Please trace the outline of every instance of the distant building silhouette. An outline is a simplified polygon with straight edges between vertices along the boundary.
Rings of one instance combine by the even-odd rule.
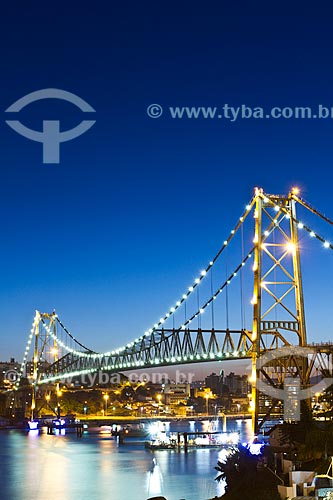
[[[232,372],[225,377],[224,378],[224,383],[228,388],[231,394],[248,394],[251,390],[251,386],[249,382],[248,381],[248,376],[246,375],[238,375]]]
[[[213,393],[219,396],[223,395],[223,370],[219,376],[215,373],[210,374],[210,375],[205,378],[205,386],[210,388]]]

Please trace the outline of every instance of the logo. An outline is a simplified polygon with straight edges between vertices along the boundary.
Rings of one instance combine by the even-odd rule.
[[[162,116],[163,112],[163,107],[158,104],[150,104],[147,109],[147,113],[150,118],[158,118]]]
[[[27,127],[17,120],[6,120],[6,124],[19,134],[33,141],[41,142],[43,145],[43,164],[59,164],[60,160],[60,145],[61,143],[70,141],[78,137],[87,131],[95,124],[96,120],[84,120],[78,125],[72,129],[61,132],[59,120],[43,120],[43,130],[42,132],[31,129]],[[83,112],[94,113],[95,111],[88,103],[75,94],[63,90],[49,88],[51,89],[44,89],[30,93],[19,99],[6,109],[6,112],[14,113],[18,113],[29,104],[44,99],[58,99],[70,102],[79,108]]]
[[[312,386],[304,389],[300,389],[300,379],[297,377],[285,377],[283,389],[277,388],[265,383],[263,380],[257,379],[257,389],[263,393],[284,402],[284,420],[300,421],[300,401],[308,399],[328,388],[333,382],[333,378],[329,377],[323,379],[319,382]],[[309,347],[293,346],[285,346],[272,351],[267,352],[257,360],[256,368],[259,370],[265,366],[270,361],[286,357],[294,356],[301,357],[307,360],[309,355],[317,354],[315,350]]]
[[[18,378],[18,372],[16,370],[10,369],[4,375],[4,380],[6,380],[11,383],[15,383]]]

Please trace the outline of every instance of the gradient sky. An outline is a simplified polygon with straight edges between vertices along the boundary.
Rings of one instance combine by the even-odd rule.
[[[2,243],[0,247],[0,359],[21,358],[35,310],[57,311],[63,322],[83,343],[98,351],[112,349],[142,334],[174,303],[214,254],[252,196],[254,186],[262,186],[266,192],[285,193],[295,184],[300,185],[304,197],[327,214],[333,216],[332,201],[333,120],[239,120],[233,123],[223,120],[174,120],[165,112],[159,120],[147,117],[146,108],[151,103],[167,106],[265,106],[333,106],[332,12],[296,5],[271,13],[252,4],[232,7],[226,2],[193,3],[187,2],[111,2],[89,7],[64,4],[44,5],[30,4],[15,15],[2,6],[0,158],[1,164],[0,202]],[[68,90],[85,99],[96,111],[96,125],[82,137],[62,145],[60,165],[43,165],[41,144],[20,137],[5,124],[5,109],[20,97],[32,91],[50,87]],[[333,265],[318,244],[306,257],[307,317],[311,327],[310,340],[328,340],[333,334],[329,308],[332,292]],[[63,129],[74,127],[82,118],[82,113],[69,103],[48,100],[27,107],[19,116],[26,125],[40,130],[42,119],[60,119]],[[332,230],[317,223],[328,238]]]

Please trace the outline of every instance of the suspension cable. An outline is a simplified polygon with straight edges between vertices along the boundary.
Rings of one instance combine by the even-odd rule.
[[[206,275],[211,269],[222,253],[229,244],[238,230],[243,224],[245,220],[251,211],[255,202],[256,197],[254,195],[250,202],[246,206],[246,208],[242,215],[239,219],[237,223],[231,231],[228,238],[224,241],[222,245],[214,257],[209,263],[203,271],[202,269],[200,276],[194,280],[194,282],[182,296],[168,312],[161,317],[159,321],[155,323],[152,327],[145,332],[143,336],[139,337],[140,342],[144,337],[149,335],[160,328],[166,320],[170,318],[188,298],[197,286],[201,284],[202,281]]]
[[[326,216],[320,212],[315,208],[303,199],[299,197],[294,194],[292,194],[292,198],[306,208],[311,212],[316,215],[318,216],[328,223],[333,226],[333,221]]]
[[[90,353],[96,354],[96,352],[88,348],[76,339],[68,330],[63,324],[57,315],[55,316],[57,321],[60,325],[61,327],[74,342],[76,344],[77,344],[84,349]]]
[[[297,224],[298,229],[303,229],[307,231],[309,233],[310,237],[314,238],[322,242],[325,248],[333,250],[333,244],[326,240],[322,236],[315,232],[307,225],[302,222],[297,218],[291,216],[288,211],[284,207],[280,207],[282,211],[284,211],[291,220]]]
[[[238,274],[241,268],[245,266],[247,261],[251,258],[254,250],[254,246],[240,264],[235,268],[233,273],[229,275],[228,279],[217,289],[212,297],[204,303],[202,307],[198,310],[180,327],[175,330],[176,332],[180,332],[181,330],[185,330],[187,325],[191,323],[197,316],[204,313],[206,308],[211,304],[224,289],[228,287],[231,282]]]

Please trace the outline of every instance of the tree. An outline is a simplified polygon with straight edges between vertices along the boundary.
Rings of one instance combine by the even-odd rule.
[[[220,473],[215,479],[219,482],[223,480],[226,484],[226,492],[230,491],[234,489],[239,485],[241,481],[251,482],[254,476],[257,466],[258,459],[250,453],[249,448],[239,445],[239,447],[232,450],[225,462],[218,461],[218,466],[214,468]]]
[[[214,468],[220,473],[216,478],[217,481],[225,481],[226,485],[226,492],[222,498],[226,500],[236,500],[243,499],[246,491],[246,500],[281,500],[277,490],[277,479],[266,467],[258,467],[263,464],[263,456],[251,455],[249,448],[240,445],[233,450],[224,462],[219,461],[217,467]]]
[[[126,385],[125,386],[121,391],[121,395],[120,397],[122,401],[131,401],[134,399],[135,393],[133,387]]]

